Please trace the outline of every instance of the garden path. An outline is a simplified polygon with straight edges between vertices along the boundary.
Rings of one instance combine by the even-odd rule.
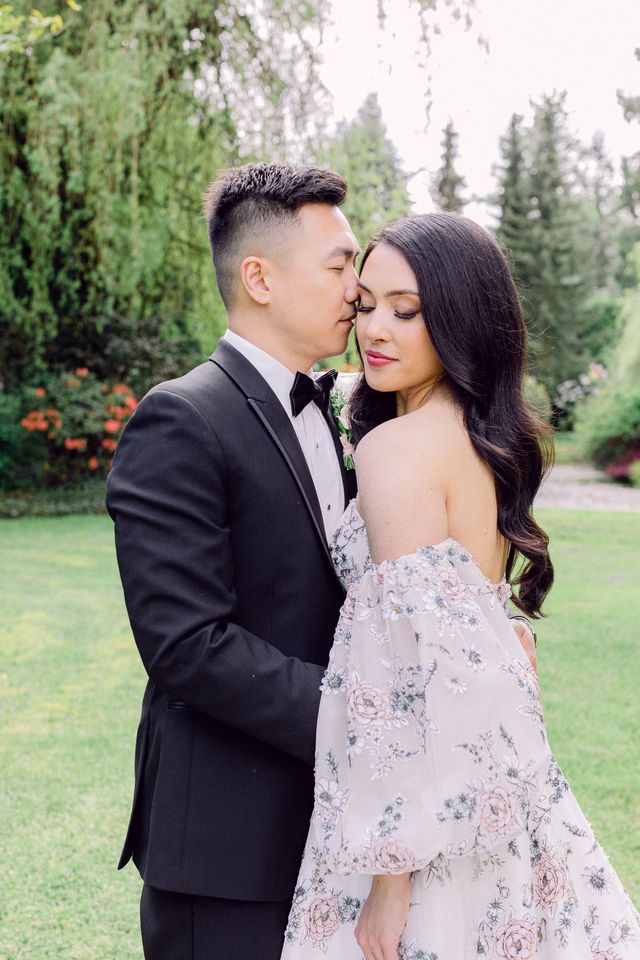
[[[575,509],[599,511],[629,511],[640,512],[640,490],[609,481],[603,473],[586,464],[556,464],[540,490],[536,502],[536,506],[560,509]]]

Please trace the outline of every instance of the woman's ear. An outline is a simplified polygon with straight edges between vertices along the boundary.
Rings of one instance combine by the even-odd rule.
[[[267,304],[271,302],[272,296],[269,280],[269,261],[265,258],[253,256],[246,258],[241,265],[241,277],[244,288],[251,299],[260,304]]]

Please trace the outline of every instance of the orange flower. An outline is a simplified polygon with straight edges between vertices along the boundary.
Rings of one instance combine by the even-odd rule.
[[[58,429],[62,427],[62,421],[59,417],[56,417],[52,418],[52,423],[54,427]]]
[[[52,417],[56,417],[58,414],[58,410],[54,408],[50,408],[45,411],[46,416]]]
[[[113,439],[109,438],[105,438],[101,440],[101,446],[105,449],[112,451],[116,449],[117,444]]]
[[[28,430],[46,431],[49,427],[49,423],[44,417],[41,411],[34,410],[29,412],[20,422],[23,427]]]
[[[113,404],[108,404],[106,408],[108,413],[117,418],[121,418],[129,415],[131,410],[126,406],[121,406]]]
[[[114,419],[108,419],[103,424],[105,431],[109,433],[117,433],[121,430],[121,425],[119,421]]]
[[[80,367],[75,369],[76,376],[81,377],[86,377],[89,373],[89,369],[86,367]]]
[[[39,387],[35,389],[35,395],[39,397],[43,397],[46,396],[46,392],[45,388],[41,387]]]
[[[78,388],[81,384],[80,380],[72,378],[71,378],[67,380],[67,386],[74,388]]]
[[[132,396],[128,396],[125,401],[126,406],[132,411],[136,409],[138,405],[138,401]]]
[[[124,384],[120,383],[115,385],[112,389],[114,394],[129,394],[130,392],[129,388]]]
[[[72,438],[66,437],[64,440],[64,445],[65,449],[70,450],[84,450],[87,445],[87,441],[82,438]]]
[[[87,464],[90,470],[96,470],[98,467],[98,461],[97,457],[93,456],[87,461]]]

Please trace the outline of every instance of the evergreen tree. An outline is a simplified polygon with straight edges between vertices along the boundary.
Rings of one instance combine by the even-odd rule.
[[[506,135],[500,139],[500,147],[502,163],[499,169],[499,194],[497,200],[499,211],[499,224],[496,234],[508,253],[514,275],[523,291],[528,288],[530,275],[533,268],[533,256],[529,226],[530,196],[529,176],[525,150],[525,137],[521,128],[522,116],[513,113]]]
[[[613,235],[614,229],[613,211],[615,203],[613,185],[613,165],[605,149],[604,136],[598,131],[593,137],[591,145],[583,151],[580,175],[584,195],[583,212],[583,227],[585,235],[589,236],[591,251],[591,273],[595,289],[604,290],[611,284],[611,264],[615,252]]]
[[[383,226],[393,220],[408,214],[410,207],[406,176],[402,171],[395,147],[388,137],[376,94],[372,93],[365,100],[353,121],[340,125],[335,136],[327,148],[319,152],[318,159],[344,176],[348,184],[348,194],[343,209],[361,245],[365,245],[374,233]]]
[[[622,184],[619,200],[619,212],[621,219],[617,232],[619,254],[615,274],[617,281],[622,288],[636,287],[636,272],[632,254],[635,245],[640,242],[640,150],[630,156],[622,158],[621,164]],[[627,122],[640,121],[640,96],[629,95],[618,90],[618,99]],[[635,50],[636,59],[640,60],[640,47]]]
[[[467,188],[464,178],[455,171],[455,161],[458,156],[458,135],[455,130],[451,119],[443,129],[442,152],[442,164],[433,181],[432,190],[432,196],[439,209],[443,211],[460,212],[467,201],[461,196],[461,192]]]
[[[395,147],[388,137],[376,94],[372,93],[365,100],[353,121],[340,124],[335,136],[328,146],[318,152],[317,160],[340,173],[348,182],[348,193],[343,209],[363,249],[375,232],[388,223],[409,213],[410,207],[406,175],[402,171]],[[353,334],[347,352],[347,361],[356,365],[359,361]]]
[[[581,373],[592,357],[583,336],[586,321],[584,307],[586,297],[591,291],[585,272],[589,257],[588,238],[584,237],[573,190],[575,164],[574,147],[568,136],[564,104],[565,94],[546,96],[536,105],[534,123],[529,135],[530,170],[528,179],[530,200],[529,231],[531,259],[524,296],[525,315],[531,336],[532,356],[536,376],[544,382],[552,397],[559,382]]]

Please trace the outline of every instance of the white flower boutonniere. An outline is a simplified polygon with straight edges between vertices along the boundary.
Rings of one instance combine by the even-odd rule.
[[[340,387],[336,387],[331,393],[331,402],[332,412],[340,433],[340,439],[343,450],[343,461],[346,469],[350,470],[354,470],[354,461],[353,456],[355,448],[354,448],[349,416],[349,404],[346,396]]]

